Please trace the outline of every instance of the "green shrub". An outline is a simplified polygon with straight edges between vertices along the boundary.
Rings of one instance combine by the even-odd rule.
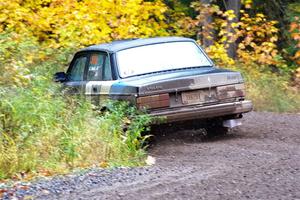
[[[63,173],[73,169],[99,165],[104,166],[134,166],[139,165],[143,163],[142,159],[145,154],[143,144],[147,137],[142,137],[141,133],[150,121],[150,117],[142,114],[124,102],[109,102],[111,111],[104,114],[98,112],[92,104],[83,98],[62,96],[60,90],[59,85],[52,82],[52,74],[64,68],[73,49],[42,49],[35,40],[29,36],[12,33],[0,33],[0,40],[0,144],[0,178],[7,178],[19,173],[40,173],[44,172],[51,173]]]
[[[115,166],[118,165],[128,166],[139,165],[143,163],[141,159],[145,154],[143,148],[143,142],[148,136],[143,137],[141,133],[150,121],[150,117],[142,114],[133,107],[131,107],[125,102],[110,102],[110,111],[103,114],[99,113],[91,104],[84,99],[72,97],[67,97],[59,95],[57,86],[45,79],[35,79],[30,86],[26,88],[2,89],[0,95],[1,102],[0,107],[0,178],[6,178],[20,172],[32,172],[47,171],[50,173],[62,173],[75,168],[85,167],[102,164]],[[127,130],[123,131],[125,126],[127,126]]]
[[[295,88],[291,87],[291,79],[289,73],[279,72],[272,72],[266,68],[259,66],[247,66],[239,65],[235,70],[241,71],[246,81],[246,85],[247,97],[253,101],[254,105],[254,110],[259,111],[284,112],[300,112],[300,92]]]

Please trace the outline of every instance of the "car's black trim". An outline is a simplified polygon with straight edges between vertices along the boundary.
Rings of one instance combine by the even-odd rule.
[[[84,73],[83,76],[83,80],[81,81],[85,81],[86,80],[87,70],[88,63],[89,59],[89,56],[87,52],[79,52],[75,54],[68,68],[66,73],[67,77],[66,83],[67,82],[72,81],[70,80],[69,79],[69,75],[71,71],[74,66],[74,61],[75,63],[76,59],[82,56],[86,56],[87,58],[85,65]],[[72,82],[74,82],[73,80]]]

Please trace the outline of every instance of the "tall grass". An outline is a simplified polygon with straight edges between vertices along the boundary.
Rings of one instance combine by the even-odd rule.
[[[278,72],[274,73],[267,69],[264,69],[260,66],[253,65],[253,66],[240,66],[234,69],[241,71],[246,81],[246,85],[247,97],[253,101],[254,105],[254,109],[257,111],[284,112],[300,112],[300,91],[296,88],[291,87],[292,82],[289,74],[285,73],[278,74]]]
[[[32,174],[46,172],[50,174],[55,173],[63,173],[76,168],[82,168],[90,166],[135,166],[143,163],[144,150],[143,143],[147,136],[140,135],[150,121],[150,117],[141,113],[124,102],[109,102],[111,112],[102,113],[84,98],[63,96],[59,85],[52,82],[52,74],[57,71],[63,70],[67,63],[72,48],[68,49],[53,49],[41,47],[36,39],[27,34],[19,35],[15,33],[6,32],[0,34],[0,151],[0,179],[12,177],[16,174]]]
[[[149,117],[140,113],[135,109],[124,102],[120,102],[110,103],[111,112],[100,113],[88,102],[84,99],[72,97],[61,96],[57,90],[57,86],[53,84],[46,79],[42,80],[36,79],[28,88],[1,89],[0,96],[1,101],[0,108],[0,179],[10,177],[17,173],[36,173],[47,170],[50,173],[63,173],[75,168],[82,168],[90,166],[109,165],[113,166],[117,165],[130,166],[142,164],[142,159],[145,154],[142,143],[145,138],[141,136],[141,133],[150,121]],[[124,131],[125,124],[128,128]]]

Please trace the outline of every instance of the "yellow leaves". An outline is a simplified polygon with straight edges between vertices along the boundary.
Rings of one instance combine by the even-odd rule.
[[[231,47],[231,43],[238,41],[237,57],[240,62],[248,63],[251,62],[262,64],[278,64],[277,60],[275,59],[278,55],[276,43],[278,40],[278,30],[276,27],[277,22],[267,20],[265,14],[259,13],[253,16],[249,14],[244,10],[240,11],[241,16],[238,22],[235,21],[236,16],[233,10],[228,10],[224,12],[216,5],[212,4],[212,6],[194,3],[193,6],[199,13],[196,24],[201,25],[201,30],[198,34],[199,38],[205,38],[206,40],[212,38],[214,44],[206,49],[210,56],[219,64],[231,65],[235,62],[227,55],[227,49]],[[247,7],[252,5],[252,0],[243,0],[242,3]],[[213,21],[208,23],[204,20],[207,20],[207,16],[213,16]],[[298,35],[294,35],[298,39]]]
[[[224,12],[223,16],[225,17],[230,21],[232,21],[235,17],[236,19],[236,16],[234,12],[234,10],[228,10]]]
[[[246,27],[247,32],[248,31],[251,31],[252,27]]]
[[[235,28],[239,27],[239,23],[231,23],[231,27],[234,28]]]
[[[109,0],[98,1],[86,0],[81,1],[73,0],[38,0],[36,1],[26,1],[21,4],[17,1],[7,3],[3,6],[0,6],[0,29],[6,29],[9,27],[20,33],[25,30],[30,32],[41,41],[44,45],[58,48],[72,45],[83,46],[98,43],[107,42],[116,39],[151,36],[167,35],[166,27],[171,26],[165,23],[165,13],[168,9],[160,0],[152,2],[145,2],[141,0],[117,0],[113,1]],[[1,23],[5,20],[5,24]]]
[[[266,34],[264,33],[266,32],[258,31],[257,30],[256,35],[259,37],[265,37]]]
[[[2,70],[0,71],[3,71],[0,77],[0,84],[2,84],[8,86],[18,86],[20,87],[28,85],[28,84],[30,81],[30,76],[28,76],[29,71],[27,68],[16,65],[13,64],[13,65],[4,66]]]
[[[0,45],[0,85],[13,86],[20,86],[20,87],[28,85],[31,80],[30,69],[33,62],[37,59],[38,55],[37,51],[35,47],[37,45],[30,35],[24,31],[23,34],[9,33],[11,34],[1,34]]]
[[[145,163],[149,166],[153,165],[157,162],[156,161],[155,157],[148,155],[145,161]]]
[[[247,9],[250,9],[252,6],[253,0],[242,0],[241,3],[244,4]]]
[[[241,62],[249,63],[252,62],[262,64],[276,64],[279,62],[275,59],[278,54],[276,43],[278,39],[278,30],[275,26],[277,22],[273,21],[267,21],[265,15],[259,13],[254,16],[256,17],[251,17],[247,14],[243,12],[242,15],[239,28],[241,31],[239,32],[240,42],[237,53],[239,58]]]
[[[294,40],[300,40],[300,33],[292,33],[291,36]]]
[[[255,48],[257,46],[254,42],[250,42],[250,46],[253,48]]]
[[[219,40],[221,42],[219,43],[224,43],[229,39],[226,37],[227,36],[223,37]]]
[[[252,8],[251,7],[251,4],[247,4],[244,6],[248,9]]]
[[[276,24],[270,23],[269,27],[270,25],[270,29],[268,31],[272,33],[277,33],[278,31],[278,30],[274,25]]]
[[[300,57],[300,50],[296,52],[293,58],[294,59],[299,59]]]
[[[296,30],[299,30],[299,24],[295,22],[293,22],[290,24],[290,28],[289,31],[292,32]]]
[[[256,14],[256,20],[257,18],[261,19],[265,19],[265,15],[261,13],[257,13],[259,14]]]
[[[238,47],[240,50],[244,50],[246,48],[244,44],[242,43],[241,42],[238,46]]]
[[[109,165],[109,163],[105,161],[103,161],[99,163],[99,167],[103,168],[107,168]]]
[[[289,32],[291,37],[293,41],[294,39],[295,44],[294,49],[295,47],[295,55],[290,58],[295,61],[296,64],[300,65],[300,18],[298,17],[294,17],[293,21],[291,22]]]
[[[225,66],[223,67],[234,65],[235,63],[235,61],[228,56],[227,51],[224,44],[216,43],[214,45],[210,46],[205,49],[209,56],[216,62],[221,66]]]
[[[131,120],[126,117],[123,119],[123,123],[127,125],[129,125],[131,122]]]

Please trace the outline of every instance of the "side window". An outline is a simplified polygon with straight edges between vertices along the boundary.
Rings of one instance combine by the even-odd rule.
[[[112,79],[112,73],[111,69],[110,60],[108,56],[107,55],[105,61],[104,66],[103,77],[103,81],[113,80]]]
[[[94,53],[90,55],[89,65],[88,66],[87,81],[102,81],[111,80],[112,78],[111,72],[111,68],[108,55],[105,53]]]
[[[81,81],[83,80],[85,65],[86,65],[87,57],[85,56],[81,56],[77,58],[76,58],[69,74],[68,77],[70,81]]]

